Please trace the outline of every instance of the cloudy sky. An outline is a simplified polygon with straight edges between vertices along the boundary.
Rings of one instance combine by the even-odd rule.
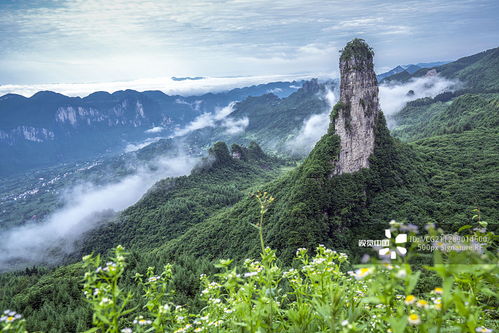
[[[399,1],[360,0],[356,1],[315,0],[96,0],[0,0],[0,85],[27,85],[47,83],[77,83],[122,81],[175,76],[209,76],[214,77],[239,76],[336,74],[338,51],[349,40],[355,37],[365,38],[375,49],[378,72],[400,64],[454,59],[498,46],[499,24],[496,16],[499,11],[499,0]]]

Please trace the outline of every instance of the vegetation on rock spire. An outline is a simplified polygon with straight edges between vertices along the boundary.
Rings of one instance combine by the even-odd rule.
[[[374,51],[364,40],[359,38],[356,38],[349,42],[348,42],[346,46],[340,51],[341,55],[340,57],[340,61],[346,61],[352,58],[357,58],[368,59],[372,60],[374,56]]]

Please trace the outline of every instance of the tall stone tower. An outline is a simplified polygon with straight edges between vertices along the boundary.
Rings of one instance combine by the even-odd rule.
[[[335,175],[355,172],[369,167],[369,158],[374,149],[376,119],[379,113],[378,88],[377,81],[373,66],[373,57],[374,53],[363,39],[354,39],[348,43],[341,52],[340,63],[341,80],[340,85],[340,101],[335,107],[334,126],[335,132],[341,139],[341,149],[333,171]]]

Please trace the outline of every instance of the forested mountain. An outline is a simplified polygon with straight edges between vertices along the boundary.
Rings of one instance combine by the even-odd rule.
[[[432,98],[421,99],[411,102],[392,118],[396,124],[392,130],[393,135],[403,140],[409,141],[443,134],[460,133],[472,130],[492,129],[497,129],[499,122],[499,93],[461,94],[457,95],[450,93],[447,98],[446,94]]]
[[[281,97],[285,97],[294,92],[301,86],[302,82],[276,82],[267,84],[235,89],[220,93],[210,93],[199,96],[170,96],[158,91],[137,92],[132,90],[118,91],[111,94],[104,92],[97,92],[83,98],[77,97],[69,97],[49,91],[40,92],[29,98],[14,94],[10,94],[0,97],[0,153],[3,157],[0,163],[0,178],[16,173],[35,168],[54,166],[61,163],[93,158],[107,154],[123,151],[128,144],[142,141],[148,138],[171,135],[176,128],[183,127],[203,113],[212,113],[219,109],[226,107],[229,103],[242,100],[249,96],[258,96],[271,92]]]
[[[310,114],[320,114],[328,104],[321,96],[332,87],[312,81],[285,99],[271,94],[248,98],[236,104],[230,116],[235,120],[249,118],[245,131],[232,135],[222,134],[220,128],[211,126],[191,131],[181,138],[188,147],[211,145],[208,157],[188,176],[164,179],[155,184],[140,201],[114,216],[101,226],[85,234],[77,251],[65,260],[76,261],[81,255],[93,252],[108,255],[110,249],[122,243],[130,252],[129,265],[121,280],[134,297],[130,305],[139,307],[139,313],[146,314],[145,300],[138,297],[140,287],[134,279],[135,273],[145,272],[148,266],[160,267],[169,262],[175,263],[171,285],[178,291],[173,301],[201,312],[208,304],[200,298],[199,273],[210,274],[216,270],[208,264],[213,260],[233,258],[240,267],[244,258],[259,258],[262,248],[255,226],[260,228],[265,245],[275,250],[284,265],[290,266],[298,248],[315,249],[319,243],[358,259],[363,253],[358,240],[383,238],[387,221],[394,219],[421,227],[430,222],[452,232],[469,223],[478,207],[481,219],[489,221],[489,229],[496,230],[499,214],[496,201],[498,148],[497,115],[499,108],[497,92],[498,48],[431,69],[419,70],[406,79],[425,75],[440,75],[463,82],[461,90],[411,102],[392,118],[397,122],[391,134],[378,103],[378,86],[373,67],[373,52],[364,41],[355,39],[342,50],[340,61],[341,80],[339,100],[330,114],[327,131],[304,160],[295,167],[295,163],[267,155],[253,139],[267,149],[282,146]],[[91,326],[91,307],[81,299],[82,263],[77,263],[55,268],[35,268],[0,275],[0,308],[10,308],[25,314],[29,330],[80,331]],[[257,190],[269,192],[275,199],[265,212],[264,228],[257,224],[262,209],[246,194]],[[160,141],[136,153],[153,155],[168,145],[167,141]],[[439,286],[440,280],[429,274],[418,288],[422,290]],[[267,299],[282,290],[274,286],[263,291]],[[284,322],[293,323],[298,316],[293,312]],[[490,321],[494,314],[491,309],[482,320]],[[356,318],[371,323],[371,314]],[[403,80],[398,73],[385,81]],[[488,298],[484,301],[492,309],[495,301]],[[225,143],[211,141],[228,138],[233,141]]]
[[[192,227],[225,208],[232,206],[243,198],[249,193],[263,184],[279,176],[290,164],[282,160],[266,155],[256,143],[252,142],[247,148],[233,143],[230,150],[224,142],[217,142],[210,150],[207,159],[195,168],[190,176],[162,180],[154,185],[137,204],[127,209],[114,221],[86,236],[82,244],[81,254],[97,250],[104,252],[110,244],[123,244],[129,247],[152,250],[171,240],[179,237]]]
[[[332,177],[331,156],[336,156],[339,150],[338,129],[330,128],[328,133],[321,139],[300,167],[262,188],[276,196],[275,206],[269,213],[269,225],[266,240],[273,248],[282,250],[289,258],[297,247],[310,247],[318,243],[344,249],[355,249],[357,239],[368,236],[377,225],[391,219],[405,220],[412,223],[431,222],[453,225],[463,224],[463,217],[479,203],[483,213],[494,219],[498,217],[493,202],[495,168],[492,163],[498,158],[494,148],[499,144],[498,139],[493,130],[483,131],[474,139],[475,132],[461,137],[441,138],[423,141],[419,144],[411,147],[391,138],[385,124],[384,118],[381,113],[375,120],[376,139],[370,168],[355,173]],[[244,257],[259,250],[256,236],[251,238],[251,221],[256,218],[256,210],[252,209],[252,200],[246,198],[232,208],[195,225],[176,240],[164,245],[157,252],[163,254],[187,254],[213,258],[231,255]],[[455,121],[467,121],[467,113],[459,112],[459,118],[451,117]],[[336,117],[338,111],[346,103],[340,102],[333,113],[332,118]],[[128,233],[123,242],[128,243],[137,238]],[[102,250],[118,243],[101,242]],[[459,153],[460,144],[468,148],[467,154]],[[353,124],[360,119],[352,118],[348,123]],[[440,124],[440,129],[448,128],[447,124]],[[369,105],[368,99],[363,98],[364,105]],[[492,112],[497,112],[497,106],[492,106]],[[131,207],[129,213],[139,208]],[[356,146],[356,150],[362,150],[362,146]],[[417,133],[424,133],[420,127]],[[379,227],[380,237],[383,230]],[[158,223],[151,220],[151,225]],[[433,144],[435,149],[428,148]],[[486,127],[494,128],[493,124]]]
[[[312,133],[300,133],[307,120],[316,115],[320,121],[327,121],[330,108],[337,85],[333,82],[320,83],[316,80],[305,81],[303,86],[287,97],[279,97],[272,93],[246,98],[239,102],[231,104],[223,118],[218,119],[216,114],[209,112],[199,114],[190,122],[180,128],[185,134],[151,143],[147,140],[136,145],[138,150],[121,154],[117,156],[113,155],[76,163],[70,163],[10,177],[0,182],[0,226],[0,230],[17,225],[41,222],[63,204],[60,199],[66,190],[84,183],[100,186],[117,182],[122,178],[131,175],[145,165],[154,164],[157,159],[167,155],[177,155],[181,153],[193,156],[199,156],[218,140],[247,145],[256,140],[269,152],[300,158],[308,153],[317,139],[324,133],[328,124],[314,124]]]
[[[430,69],[423,69],[410,76],[401,77],[398,73],[382,81],[388,83],[413,79],[430,75],[436,75],[453,80],[457,83],[454,92],[445,92],[432,98],[419,99],[408,103],[403,109],[392,117],[395,124],[392,129],[392,134],[404,140],[413,140],[437,135],[462,132],[477,129],[497,129],[499,112],[499,47],[472,56],[461,58],[454,62]]]

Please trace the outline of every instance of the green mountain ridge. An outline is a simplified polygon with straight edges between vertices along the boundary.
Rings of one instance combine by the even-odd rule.
[[[430,71],[435,70],[442,76],[449,79],[459,79],[464,85],[463,89],[479,90],[483,92],[496,92],[499,88],[499,47],[493,49],[487,50],[477,54],[461,58],[455,61],[437,67],[425,68],[419,70],[413,74],[406,72],[402,72],[383,79],[381,83],[393,81],[406,82],[410,79],[424,76]]]
[[[287,162],[265,154],[256,143],[250,144],[248,148],[233,144],[231,153],[224,142],[219,142],[214,145],[204,163],[195,168],[190,176],[164,179],[154,185],[138,203],[125,210],[116,220],[90,233],[82,243],[81,254],[95,251],[104,252],[111,247],[120,244],[136,249],[152,249],[180,236],[191,227],[201,222],[224,208],[232,206],[259,184],[265,183],[281,174],[286,168]],[[239,157],[232,157],[237,153]]]

